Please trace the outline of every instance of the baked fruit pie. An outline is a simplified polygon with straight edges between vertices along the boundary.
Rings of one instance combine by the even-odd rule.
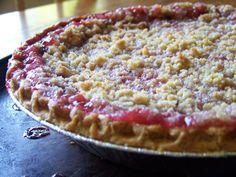
[[[236,9],[229,5],[223,5],[217,6],[200,3],[175,3],[164,6],[158,5],[123,8],[98,14],[74,18],[66,22],[61,22],[46,29],[28,40],[14,52],[9,62],[6,83],[9,92],[27,109],[40,118],[71,132],[105,142],[160,151],[185,152],[236,152]]]

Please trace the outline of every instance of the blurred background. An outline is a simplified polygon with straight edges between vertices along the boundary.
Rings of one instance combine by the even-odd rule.
[[[22,8],[30,8],[34,7],[48,4],[53,3],[54,3],[54,0],[0,0],[0,14],[1,14],[5,13],[20,10],[18,9],[22,7],[21,11],[22,10],[24,9]]]
[[[74,1],[76,5],[77,4],[81,4],[80,3],[86,6],[86,4],[90,5],[89,3],[93,2],[97,6],[103,7],[102,10],[108,4],[115,4],[121,4],[119,5],[126,4],[124,5],[130,4],[130,5],[139,3],[140,4],[147,4],[147,5],[155,3],[160,3],[164,4],[173,2],[182,1],[186,1],[188,0],[4,0],[0,0],[0,14],[6,13],[14,11],[22,11],[26,9],[55,3],[61,3],[64,1]],[[197,2],[197,1],[216,4],[219,3],[224,3],[235,4],[236,0],[189,0],[188,1],[193,2]]]
[[[39,6],[50,4],[57,2],[68,1],[73,1],[71,0],[0,0],[0,14],[20,10],[22,10]],[[107,2],[108,3],[110,4],[111,2],[115,4],[119,3],[124,4],[133,4],[131,3],[136,2],[138,1],[130,0],[93,0],[94,2],[97,1],[98,4],[103,4],[104,6]],[[198,1],[210,3],[230,3],[230,1],[232,1],[232,3],[236,3],[235,0],[219,0],[221,1],[213,0],[197,0]],[[156,3],[168,3],[178,1],[182,1],[180,0],[156,0]],[[150,2],[150,0],[141,0],[139,1],[141,4],[145,4],[145,3],[149,4]],[[76,0],[76,2],[82,2],[80,1],[86,2],[88,2],[84,0]],[[196,0],[189,0],[191,1],[191,2]],[[181,0],[184,1],[188,1],[186,0]],[[87,0],[90,1],[92,1],[91,0]]]

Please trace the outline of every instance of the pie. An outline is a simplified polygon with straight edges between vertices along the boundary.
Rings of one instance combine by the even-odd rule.
[[[20,46],[13,54],[9,62],[6,80],[6,86],[9,92],[27,109],[40,118],[68,131],[104,142],[159,151],[204,153],[211,152],[236,152],[236,9],[229,5],[221,5],[217,6],[203,3],[175,3],[167,5],[161,5],[157,4],[149,7],[143,6],[123,8],[102,13],[73,18],[67,21],[56,24],[35,35]]]

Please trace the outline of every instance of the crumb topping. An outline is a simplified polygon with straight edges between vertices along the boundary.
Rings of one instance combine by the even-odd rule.
[[[105,100],[114,105],[118,105],[125,108],[136,106],[141,107],[146,107],[163,112],[168,111],[176,111],[183,113],[190,114],[196,112],[210,110],[220,106],[231,105],[236,103],[236,66],[235,62],[236,48],[236,24],[231,21],[229,16],[225,17],[221,17],[217,14],[212,13],[199,16],[198,19],[187,19],[179,21],[173,20],[156,20],[149,22],[140,22],[136,24],[124,21],[118,22],[114,25],[109,25],[105,26],[106,30],[99,30],[102,28],[96,24],[102,22],[96,22],[91,28],[93,35],[87,37],[83,37],[87,27],[83,26],[71,26],[59,35],[60,40],[66,42],[60,42],[59,46],[55,45],[51,46],[43,56],[47,64],[58,82],[67,84],[67,89],[73,89],[78,90],[88,99],[100,99]],[[74,38],[67,38],[70,34]]]

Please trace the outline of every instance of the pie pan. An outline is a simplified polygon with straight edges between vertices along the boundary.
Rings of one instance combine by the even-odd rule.
[[[76,142],[80,146],[91,153],[103,159],[113,162],[117,164],[122,165],[138,170],[164,174],[175,174],[188,175],[195,176],[204,174],[209,175],[215,174],[213,176],[217,175],[234,174],[235,170],[234,166],[236,161],[236,153],[234,152],[201,153],[179,152],[163,152],[157,151],[141,148],[137,148],[113,144],[108,142],[104,142],[90,138],[78,135],[68,131],[66,131],[46,121],[42,120],[34,114],[21,105],[19,101],[15,98],[10,91],[9,94],[15,104],[24,112],[33,119],[55,131],[64,135],[70,138]]]

